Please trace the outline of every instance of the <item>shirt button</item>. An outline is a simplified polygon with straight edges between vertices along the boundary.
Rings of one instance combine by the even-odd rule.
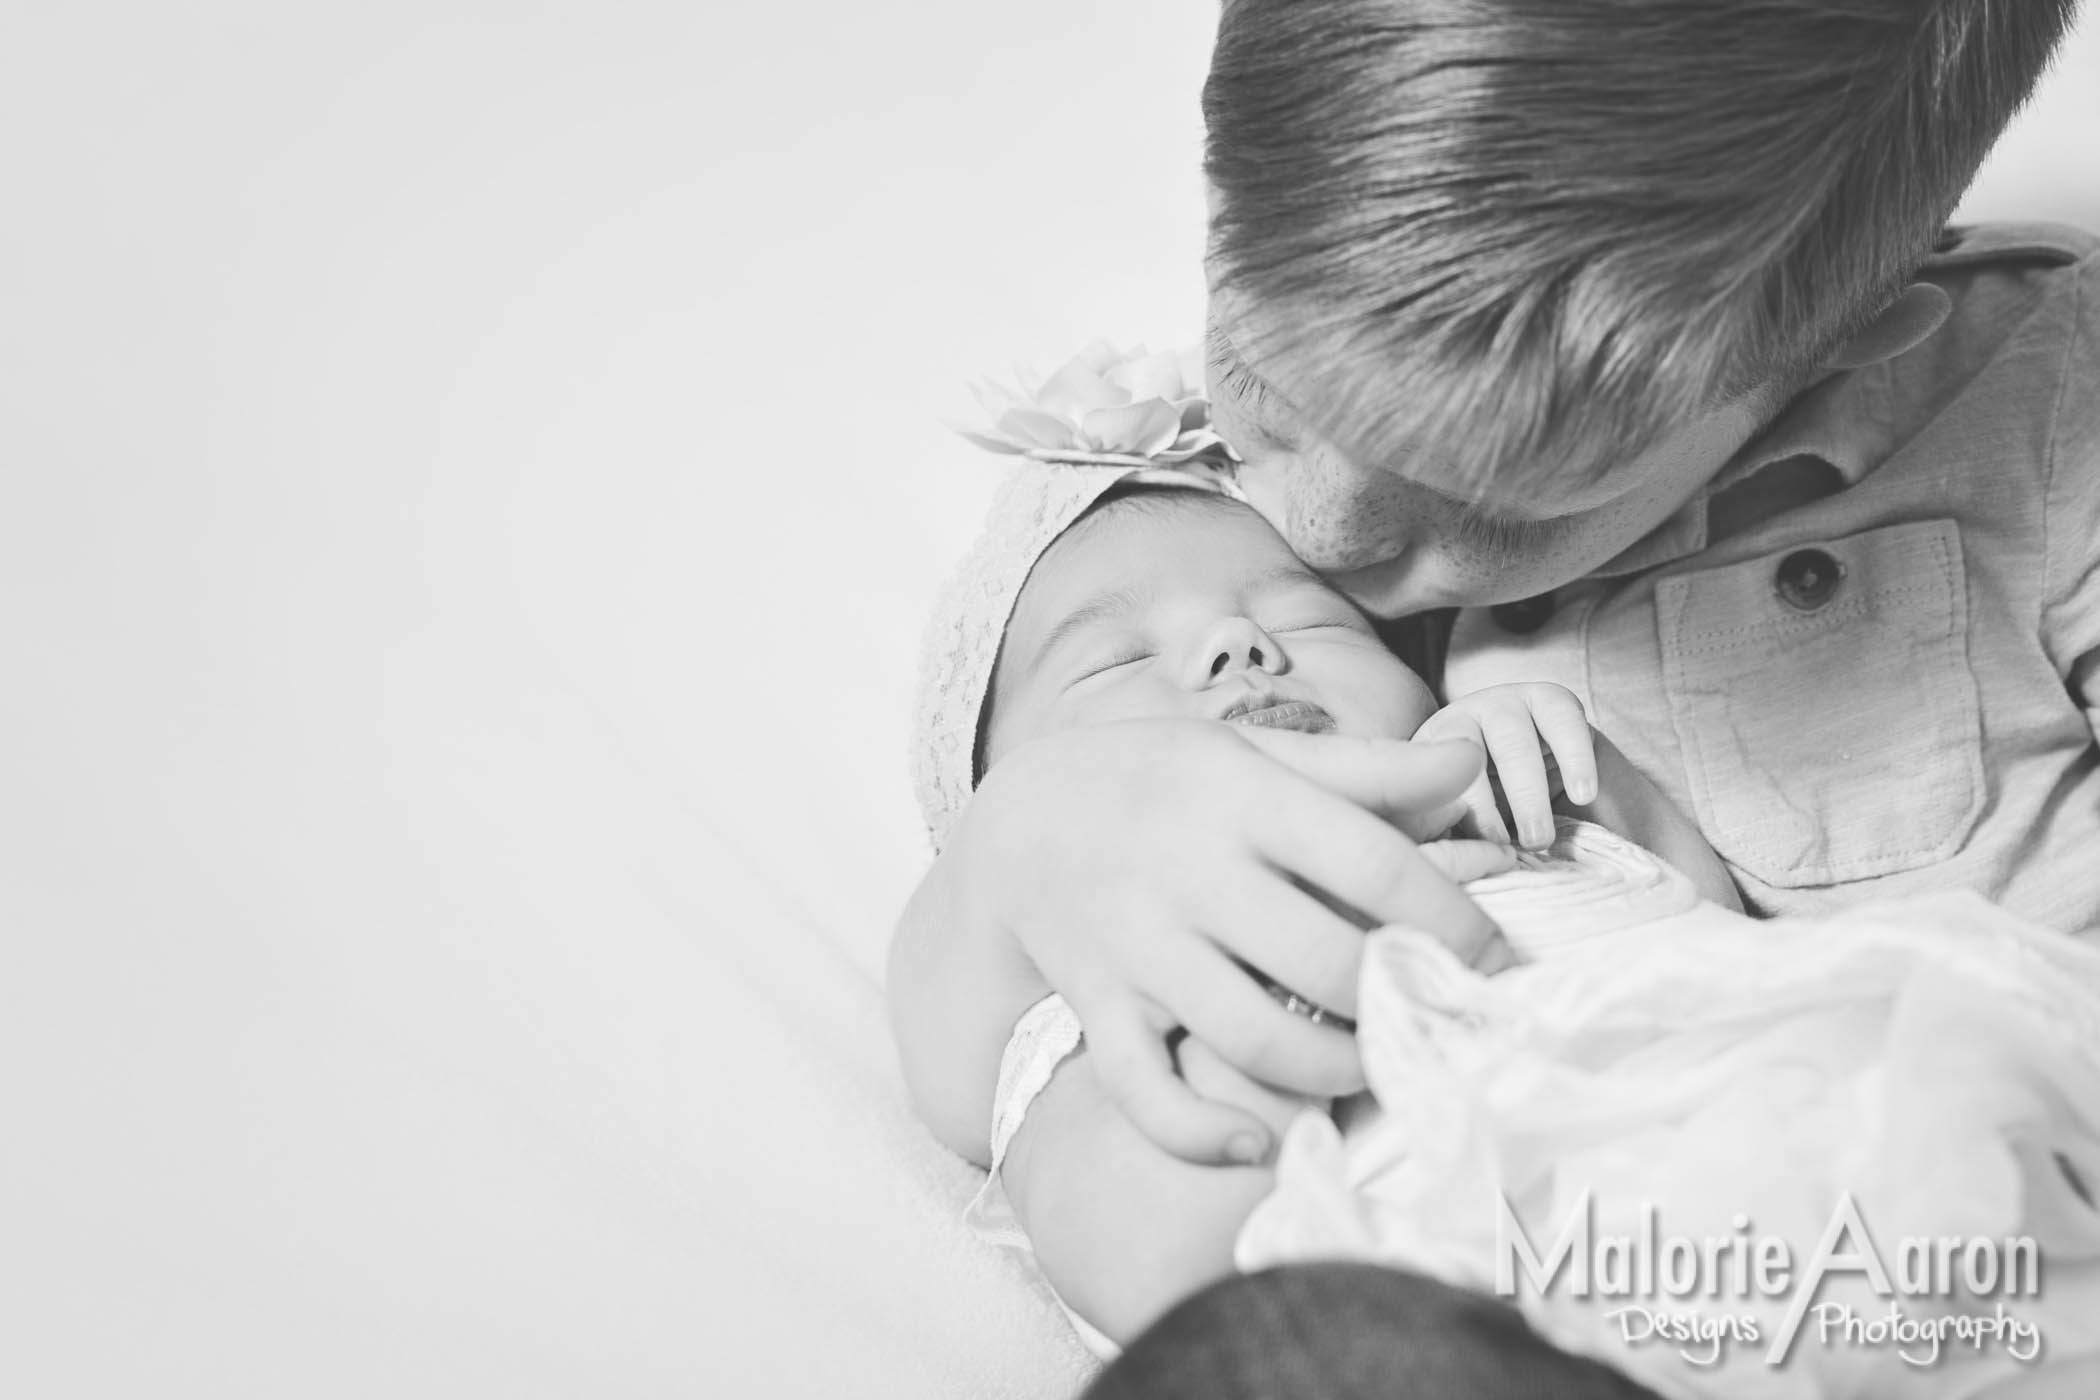
[[[1555,596],[1549,592],[1527,599],[1493,606],[1489,610],[1491,618],[1505,631],[1517,635],[1528,635],[1537,631],[1554,615],[1556,608]]]
[[[1826,605],[1838,590],[1844,574],[1842,565],[1826,551],[1819,549],[1802,549],[1789,554],[1780,562],[1775,575],[1775,590],[1782,601],[1798,611],[1812,612]]]

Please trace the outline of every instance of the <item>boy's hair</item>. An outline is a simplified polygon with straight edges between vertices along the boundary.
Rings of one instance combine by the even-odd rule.
[[[1477,484],[1508,464],[1581,473],[1645,449],[1677,421],[1762,385],[1795,386],[1893,295],[1924,258],[1991,144],[2033,87],[2070,20],[2077,0],[1226,0],[1205,97],[1215,276],[1250,305],[1247,324],[1227,327],[1348,455],[1381,466],[1424,452]]]

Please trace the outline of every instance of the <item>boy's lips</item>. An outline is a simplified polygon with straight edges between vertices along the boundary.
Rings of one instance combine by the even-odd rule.
[[[1330,733],[1336,729],[1336,722],[1321,706],[1308,701],[1287,699],[1271,694],[1258,692],[1245,695],[1224,710],[1218,717],[1226,722],[1250,726],[1286,729],[1307,733]]]

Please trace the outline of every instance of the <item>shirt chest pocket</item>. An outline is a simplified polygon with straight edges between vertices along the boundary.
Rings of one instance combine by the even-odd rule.
[[[1686,759],[1688,785],[1700,825],[1725,860],[1771,886],[1795,888],[1863,880],[1931,864],[1959,850],[1986,802],[1977,689],[1967,663],[1967,600],[1958,529],[1950,520],[1888,526],[1846,538],[1804,544],[1752,561],[1663,580],[1657,587],[1658,627],[1672,721]]]

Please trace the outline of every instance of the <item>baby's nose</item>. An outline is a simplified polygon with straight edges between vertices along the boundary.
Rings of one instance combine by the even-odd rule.
[[[1198,665],[1191,679],[1199,686],[1229,674],[1246,671],[1276,674],[1284,670],[1286,659],[1279,644],[1249,618],[1235,617],[1222,620],[1207,633],[1196,655]]]
[[[1231,669],[1262,669],[1269,660],[1260,644],[1250,644],[1243,648],[1230,649],[1218,652],[1212,660],[1209,669],[1210,676],[1216,678]]]

